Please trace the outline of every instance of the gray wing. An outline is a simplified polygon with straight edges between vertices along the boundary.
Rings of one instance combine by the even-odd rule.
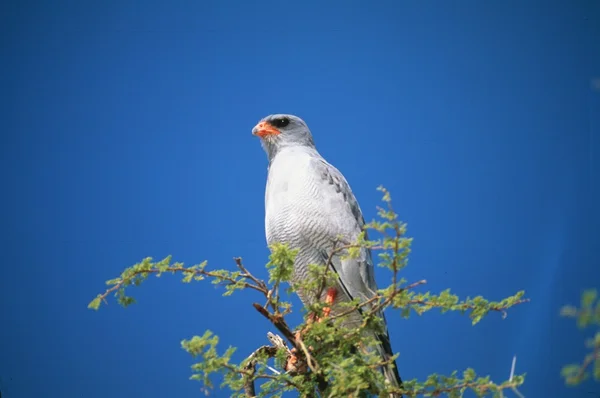
[[[322,200],[328,211],[324,213],[328,227],[329,238],[335,240],[340,233],[349,240],[354,241],[360,233],[365,223],[360,207],[348,183],[342,174],[333,166],[321,158],[316,158],[311,162],[311,166],[318,176],[323,194]],[[342,259],[338,257],[334,258],[333,263],[345,288],[353,298],[359,298],[363,301],[368,299],[375,295],[377,288],[374,276],[374,268],[370,250],[363,249],[358,258],[352,258]]]
[[[341,233],[353,242],[360,233],[365,223],[360,207],[348,183],[344,177],[338,170],[323,159],[319,158],[313,160],[311,165],[317,173],[321,184],[323,205],[327,210],[323,215],[326,219],[324,224],[329,226],[328,231],[329,238],[333,240]],[[338,256],[333,258],[333,265],[339,276],[343,288],[351,298],[359,298],[364,302],[376,294],[377,287],[374,275],[374,268],[370,249],[362,249],[359,257],[342,259]],[[375,348],[384,360],[390,360],[393,354],[384,313],[380,311],[379,314],[383,320],[384,328],[383,333],[375,333],[379,343]],[[389,382],[396,386],[402,386],[402,381],[395,362],[395,360],[380,369]],[[393,393],[390,397],[403,397]],[[325,261],[329,257],[327,252]]]

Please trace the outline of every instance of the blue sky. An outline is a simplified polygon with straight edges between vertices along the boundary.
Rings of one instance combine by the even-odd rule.
[[[414,238],[413,255],[404,276],[410,280],[428,279],[427,289],[438,291],[450,287],[459,295],[500,299],[524,288],[532,302],[511,310],[505,321],[495,313],[473,328],[466,316],[430,314],[405,320],[390,312],[387,317],[402,376],[407,379],[471,367],[500,381],[508,376],[512,355],[518,355],[517,371],[529,373],[523,392],[527,397],[590,397],[600,394],[600,386],[589,383],[575,391],[564,388],[558,374],[562,365],[583,357],[583,336],[570,321],[557,317],[560,305],[578,300],[582,287],[600,287],[598,256],[600,213],[598,145],[600,126],[600,92],[591,88],[592,79],[600,77],[600,7],[596,1],[565,2],[357,2],[116,2],[4,2],[0,7],[3,57],[1,170],[4,189],[2,210],[4,263],[0,269],[0,388],[3,398],[55,397],[200,397],[199,384],[188,380],[193,359],[180,348],[180,341],[209,329],[221,336],[222,346],[237,345],[240,359],[262,344],[271,326],[249,307],[258,296],[246,291],[225,299],[210,283],[182,285],[177,277],[153,279],[133,292],[139,303],[125,310],[113,302],[95,313],[86,304],[121,270],[147,256],[161,258],[169,254],[189,264],[207,260],[212,267],[234,267],[232,257],[241,255],[252,272],[265,276],[264,194],[267,160],[251,129],[263,115],[282,112],[300,115],[312,129],[319,152],[345,173],[368,220],[374,218],[380,196],[375,187],[383,183],[393,194],[395,206]],[[211,396],[226,397],[228,392],[215,390]]]

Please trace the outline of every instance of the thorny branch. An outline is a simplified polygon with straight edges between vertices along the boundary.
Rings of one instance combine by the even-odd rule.
[[[592,352],[587,354],[576,375],[573,380],[583,380],[586,371],[594,361],[600,361],[600,345],[596,344]]]
[[[239,272],[233,274],[222,271],[207,271],[202,267],[185,268],[182,264],[177,263],[172,265],[164,264],[157,268],[134,269],[114,281],[114,285],[96,298],[106,303],[106,297],[110,294],[124,288],[134,282],[138,276],[145,277],[151,274],[159,275],[165,272],[179,272],[192,277],[196,276],[213,278],[219,283],[238,288],[248,288],[260,292],[266,299],[264,306],[253,302],[253,307],[273,324],[291,345],[291,351],[280,336],[269,334],[272,346],[263,346],[254,351],[247,359],[246,365],[241,368],[225,364],[226,369],[241,375],[244,381],[243,387],[247,397],[255,397],[254,380],[261,378],[266,379],[276,379],[276,376],[263,373],[256,375],[257,356],[264,353],[270,358],[275,356],[279,348],[285,347],[289,356],[296,355],[299,365],[295,370],[297,374],[307,375],[307,366],[320,379],[319,365],[303,341],[300,333],[294,333],[284,318],[288,310],[281,311],[282,305],[279,300],[279,282],[271,288],[264,281],[255,277],[243,264],[241,258],[235,256],[234,260]],[[366,326],[367,320],[392,303],[397,296],[418,286],[426,284],[424,279],[402,287],[404,280],[398,281],[398,271],[404,267],[405,247],[402,242],[403,226],[394,220],[389,225],[396,236],[391,238],[386,231],[375,228],[389,240],[382,244],[368,243],[349,244],[345,242],[339,246],[335,243],[327,259],[322,282],[315,297],[320,297],[326,285],[328,271],[333,268],[333,261],[336,255],[354,248],[369,248],[373,250],[390,250],[389,262],[385,265],[392,270],[392,287],[384,294],[374,292],[373,296],[363,302],[348,306],[346,310],[330,316],[329,320],[340,318],[365,307],[369,307],[360,330]],[[406,391],[401,392],[407,396],[426,395],[435,396],[453,391],[470,388],[482,393],[494,388],[512,388],[518,386],[518,381],[513,381],[511,373],[511,381],[500,386],[489,383],[479,383],[466,380],[460,384],[439,387],[434,391],[429,389]],[[432,301],[427,298],[409,296],[402,302],[403,306],[417,305],[432,308],[439,307],[446,308],[446,304]],[[529,301],[528,299],[520,299],[507,304],[488,305],[487,310],[500,312],[506,317],[506,308]],[[459,303],[460,310],[474,310],[477,306],[469,302]],[[320,392],[327,390],[327,383],[322,378],[317,382]],[[599,354],[597,349],[591,359],[587,358],[587,367]],[[296,387],[290,380],[287,384]],[[390,202],[387,207],[392,211]]]
[[[295,344],[295,336],[285,321],[282,316],[276,316],[272,314],[258,303],[253,303],[253,307],[262,315],[268,319],[294,346],[296,349]]]
[[[195,276],[199,275],[219,279],[226,282],[230,285],[234,285],[241,282],[235,279],[235,278],[224,275],[220,275],[210,271],[206,271],[202,269],[192,269],[181,266],[171,266],[165,271],[157,269],[151,269],[137,270],[132,272],[129,278],[124,278],[98,296],[105,304],[108,304],[106,297],[110,294],[118,290],[137,276],[140,275],[146,276],[152,274],[159,274],[165,272],[170,272],[174,273],[179,272],[185,274],[191,274]],[[260,292],[264,294],[268,294],[268,289],[265,283],[257,279],[253,276],[242,266],[242,272],[241,277],[253,280],[256,284],[246,282],[242,282],[244,288],[249,288]],[[239,267],[241,264],[241,259],[237,258],[235,260]]]
[[[334,319],[349,315],[351,313],[356,310],[372,304],[376,301],[380,300],[385,297],[381,295],[376,295],[367,300],[357,304],[351,307],[347,310],[338,314],[330,316],[329,319]],[[414,288],[420,285],[426,284],[426,280],[422,280],[411,284],[405,287],[400,289],[400,292],[409,290]],[[387,299],[380,305],[385,307],[391,300]],[[370,311],[376,313],[379,307],[376,307]]]
[[[264,281],[260,280],[250,273],[245,267],[242,262],[242,258],[240,257],[234,257],[234,262],[235,260],[236,265],[242,272],[242,277],[247,278],[253,281],[259,289],[259,291],[264,292],[268,291],[268,287]]]
[[[270,358],[274,357],[277,351],[277,347],[273,346],[262,346],[256,350],[246,359],[247,363],[244,369],[245,373],[243,377],[244,377],[244,390],[247,397],[251,398],[256,396],[254,381],[255,374],[256,370],[256,358],[259,354],[264,353]]]
[[[164,272],[180,273],[198,275],[215,278],[229,285],[240,284],[244,287],[250,288],[263,294],[268,301],[264,306],[253,302],[253,307],[273,324],[277,329],[290,343],[294,350],[294,354],[314,372],[318,372],[319,366],[302,340],[300,335],[296,335],[289,326],[280,311],[278,298],[273,296],[273,289],[269,289],[267,284],[250,273],[243,264],[241,258],[235,256],[234,260],[237,267],[241,272],[239,276],[241,281],[233,277],[202,269],[188,268],[179,265],[175,266],[170,266],[164,271],[157,269],[146,269],[132,272],[127,279],[122,279],[98,297],[105,302],[107,296],[121,288],[138,275],[158,274]],[[338,314],[333,314],[328,318],[331,320],[346,316],[358,309],[373,305],[365,316],[365,321],[380,310],[390,304],[395,296],[403,292],[425,284],[426,280],[421,280],[400,288],[396,285],[398,268],[393,266],[395,288],[387,297],[381,294],[376,294],[369,299],[357,304]],[[419,299],[411,299],[406,302],[407,305],[416,304],[432,307],[442,307],[442,305]],[[348,244],[333,249],[328,259],[328,263],[331,263],[333,257],[338,253],[349,248],[361,246]],[[251,380],[255,379],[253,365],[249,365],[243,376]],[[489,309],[505,313],[505,308],[499,305]],[[520,304],[530,300],[522,298],[515,303]],[[472,309],[475,307],[465,304],[464,309]],[[269,375],[260,375],[259,378],[270,378]],[[393,251],[399,251],[397,244]],[[273,312],[268,311],[267,306],[272,308]],[[382,248],[379,246],[374,246],[373,249]]]

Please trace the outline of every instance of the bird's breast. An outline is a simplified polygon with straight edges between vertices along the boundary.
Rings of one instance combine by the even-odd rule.
[[[268,244],[275,242],[286,243],[296,247],[301,246],[308,236],[312,236],[320,230],[318,222],[322,209],[319,205],[320,195],[317,182],[310,171],[310,157],[302,154],[290,154],[280,159],[275,159],[270,167],[265,196],[265,225]]]

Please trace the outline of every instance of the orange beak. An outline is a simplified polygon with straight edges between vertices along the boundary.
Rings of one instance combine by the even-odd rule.
[[[272,136],[281,134],[281,132],[277,129],[267,122],[259,122],[252,130],[252,134],[257,136],[261,138],[263,138],[267,136]]]

